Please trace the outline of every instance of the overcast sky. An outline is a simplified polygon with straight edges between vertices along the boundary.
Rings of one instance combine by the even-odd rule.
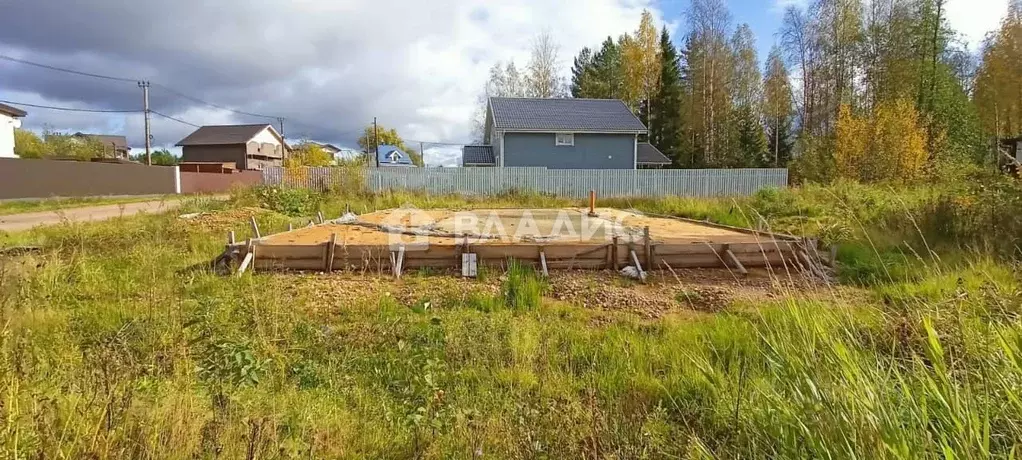
[[[642,8],[649,8],[660,23],[681,34],[687,1],[615,0],[370,0],[183,0],[145,3],[135,0],[0,0],[0,54],[87,72],[152,81],[151,105],[154,110],[194,124],[258,123],[276,120],[236,114],[178,96],[158,84],[201,100],[247,112],[288,118],[284,127],[289,139],[306,138],[354,147],[359,131],[375,117],[410,141],[468,143],[475,104],[490,67],[496,62],[513,59],[524,67],[533,36],[548,30],[561,48],[560,56],[565,76],[575,53],[583,46],[596,46],[606,35],[616,36],[636,28]],[[0,60],[0,99],[56,106],[117,110],[141,108],[141,91],[134,83],[81,77]],[[26,128],[127,135],[134,149],[144,145],[142,115],[68,113],[27,107]],[[949,0],[949,17],[953,25],[975,44],[986,31],[996,28],[1008,0]],[[764,59],[779,24],[782,4],[797,4],[805,0],[729,0],[736,21],[752,24]],[[156,147],[171,146],[195,128],[154,115],[153,132]],[[456,164],[460,149],[427,147],[427,164]]]

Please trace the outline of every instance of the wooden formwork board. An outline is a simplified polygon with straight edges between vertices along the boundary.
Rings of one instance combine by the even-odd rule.
[[[293,231],[259,237],[249,242],[235,242],[229,237],[228,251],[243,258],[253,252],[251,264],[255,270],[305,270],[328,271],[336,270],[391,271],[398,252],[403,252],[401,269],[438,268],[459,268],[464,253],[475,254],[477,263],[484,266],[506,266],[510,259],[540,267],[544,258],[548,269],[615,269],[639,263],[645,269],[730,267],[744,272],[745,267],[780,266],[798,260],[801,253],[814,242],[790,236],[675,217],[663,217],[709,227],[714,227],[756,236],[755,241],[737,235],[730,244],[719,237],[703,242],[684,242],[665,234],[661,242],[645,228],[645,236],[638,241],[615,238],[609,241],[585,241],[515,242],[477,241],[460,238],[442,238],[428,244],[406,244],[402,246],[383,244],[352,244],[322,224],[311,226],[328,230],[329,240],[318,243],[279,243],[280,238]]]
[[[640,262],[648,269],[716,267],[727,266],[725,252],[729,250],[744,267],[762,267],[782,264],[785,259],[793,259],[799,249],[796,243],[788,241],[771,241],[762,243],[716,244],[693,243],[683,244],[650,244],[648,255],[641,244],[614,244],[567,245],[544,244],[431,245],[427,247],[406,246],[403,268],[407,269],[430,268],[458,268],[461,263],[461,254],[465,252],[476,253],[479,265],[503,266],[511,259],[536,266],[540,265],[540,252],[544,252],[548,269],[609,269],[631,265],[631,251],[635,251]],[[370,246],[335,245],[331,252],[329,243],[314,245],[260,245],[256,241],[253,247],[255,254],[254,266],[257,270],[278,269],[302,270],[391,269],[391,255],[399,249],[387,245]],[[248,246],[238,246],[243,256],[248,253]]]

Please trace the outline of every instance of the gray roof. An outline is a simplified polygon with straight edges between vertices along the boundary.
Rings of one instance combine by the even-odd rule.
[[[463,165],[495,165],[495,159],[492,146],[488,145],[466,145],[463,149]]]
[[[494,125],[497,130],[553,131],[582,132],[645,132],[646,128],[641,122],[621,100],[611,99],[578,99],[574,98],[550,99],[493,97],[489,99]]]
[[[637,143],[637,164],[645,164],[668,165],[672,163],[670,159],[667,157],[654,146],[648,143]]]
[[[254,124],[250,125],[219,125],[203,126],[198,129],[176,144],[178,146],[201,145],[222,145],[245,144],[263,130],[269,127],[276,134],[271,125],[267,124]]]
[[[27,112],[12,106],[0,103],[0,113],[6,114],[16,118],[25,117],[27,114]]]
[[[84,138],[91,138],[96,140],[105,146],[109,146],[113,145],[115,149],[120,150],[128,151],[130,148],[127,143],[126,136],[93,134],[77,132],[73,136]]]

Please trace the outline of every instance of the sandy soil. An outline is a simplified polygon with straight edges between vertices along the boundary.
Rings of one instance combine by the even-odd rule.
[[[649,226],[651,237],[658,242],[686,243],[731,243],[754,242],[762,240],[759,236],[671,219],[645,216],[630,212],[607,208],[597,208],[597,218],[588,217],[585,210],[577,208],[560,209],[484,209],[467,211],[400,209],[379,211],[359,216],[360,223],[413,230],[431,229],[442,233],[503,235],[499,238],[479,241],[474,244],[536,241],[536,237],[543,241],[591,243],[609,241],[611,236],[618,235],[622,241],[641,240],[643,227]],[[457,244],[456,239],[449,237],[394,234],[360,225],[328,223],[269,236],[261,243],[270,245],[317,244],[329,241],[331,234],[337,234],[340,243],[354,245],[378,245],[401,242],[407,244],[427,242],[431,244]]]

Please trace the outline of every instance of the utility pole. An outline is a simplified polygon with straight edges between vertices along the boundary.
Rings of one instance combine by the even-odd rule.
[[[379,168],[380,164],[379,163],[379,149],[378,130],[377,119],[375,116],[374,119],[373,124],[375,152],[374,154],[376,167]]]
[[[276,117],[279,125],[279,133],[281,137],[282,143],[282,159],[286,159],[288,150],[288,147],[286,141],[284,129],[284,117]]]
[[[146,165],[151,165],[151,129],[150,125],[151,117],[149,105],[149,93],[150,81],[139,81],[138,86],[143,90],[144,110],[144,120],[146,160]]]

